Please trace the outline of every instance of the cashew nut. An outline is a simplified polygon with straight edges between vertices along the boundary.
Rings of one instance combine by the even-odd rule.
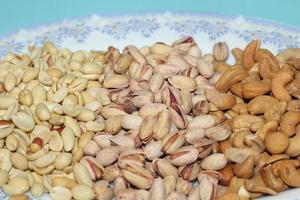
[[[291,111],[284,114],[280,123],[280,130],[288,136],[293,136],[296,132],[296,126],[299,122],[300,124],[300,112]]]
[[[254,157],[250,155],[248,158],[241,163],[236,163],[233,168],[234,173],[237,177],[242,178],[251,178],[253,175],[253,171],[255,163]]]
[[[242,56],[242,62],[243,66],[246,70],[250,70],[253,66],[255,63],[255,55],[257,51],[260,47],[260,40],[254,40],[248,44],[244,50]]]
[[[266,185],[267,186],[278,192],[283,191],[289,187],[279,178],[281,177],[276,176],[273,172],[271,165],[269,165],[261,169],[261,175]]]
[[[299,145],[300,139],[300,132],[297,132],[296,135],[290,138],[289,139],[289,145],[286,151],[286,153],[292,157],[299,156],[300,154],[300,143]]]
[[[273,154],[278,154],[282,153],[288,148],[289,144],[289,139],[287,135],[283,133],[279,132],[272,132],[274,133],[269,133],[266,137],[264,143],[265,141],[265,146],[268,151]]]
[[[253,98],[257,96],[265,94],[271,91],[271,81],[267,79],[266,80],[254,81],[248,81],[244,83],[243,82],[242,89],[242,93],[244,98],[249,99]]]
[[[300,48],[291,48],[284,50],[280,52],[276,55],[277,59],[282,63],[286,63],[288,60],[292,60],[295,59],[300,58]]]
[[[221,93],[216,90],[212,89],[206,89],[205,92],[206,97],[208,101],[214,103],[218,109],[222,110],[226,110],[231,108],[232,106],[236,104],[236,99],[234,95],[226,94]]]
[[[288,91],[285,87],[293,78],[293,72],[290,70],[284,70],[279,72],[278,72],[272,80],[272,92],[275,98],[279,100],[280,101],[290,101],[291,99],[291,97]]]
[[[288,185],[294,187],[300,187],[300,173],[293,164],[291,160],[284,160],[286,161],[282,161],[280,165],[280,176],[283,181]]]

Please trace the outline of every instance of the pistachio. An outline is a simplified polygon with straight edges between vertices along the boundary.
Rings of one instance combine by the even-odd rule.
[[[150,195],[149,200],[164,200],[166,195],[165,185],[164,184],[163,179],[159,178],[155,178],[153,181],[153,183],[150,190]]]
[[[192,183],[188,181],[183,179],[184,178],[179,177],[177,180],[176,187],[176,191],[183,194],[185,198],[185,195],[187,195],[191,192],[193,188]]]
[[[105,148],[107,149],[100,150],[97,154],[96,158],[99,163],[103,166],[105,167],[110,165],[114,163],[118,158],[118,155],[116,151],[111,148]]]
[[[153,178],[151,174],[145,169],[137,165],[131,164],[127,164],[127,166],[123,169],[121,170],[124,177],[127,181],[138,188],[143,189],[147,189],[151,187],[153,180]]]
[[[185,89],[189,91],[194,91],[196,89],[197,85],[195,80],[189,77],[181,75],[174,75],[172,76],[167,80],[173,85],[173,86],[179,89]]]
[[[178,132],[174,132],[176,133],[171,133],[165,136],[162,141],[162,151],[168,154],[170,154],[174,152],[178,149],[184,144],[184,140],[185,140],[183,135]]]
[[[157,158],[159,159],[154,159],[152,162],[154,170],[160,175],[163,177],[167,177],[167,176],[171,175],[175,177],[178,177],[178,172],[177,168],[173,166],[169,160],[165,159],[161,159]]]
[[[219,153],[215,153],[210,155],[203,160],[202,161],[200,165],[201,167],[202,168],[206,170],[215,170],[215,171],[223,169],[226,165],[227,164],[227,160],[224,154]]]
[[[90,185],[90,179],[88,177],[91,177],[93,181],[94,180],[97,180],[101,178],[103,176],[104,170],[103,166],[94,158],[92,157],[86,156],[82,158],[80,162],[85,168],[89,174],[91,176],[85,177],[87,178],[82,179],[83,182],[81,183],[85,184]],[[85,174],[84,170],[81,170],[83,176]]]
[[[185,146],[181,148],[172,153],[170,156],[171,163],[176,166],[181,166],[186,165],[192,163],[196,161],[198,157],[198,151],[195,147],[191,146]]]
[[[213,48],[213,54],[215,59],[220,62],[226,61],[229,55],[229,49],[227,44],[225,43],[227,42],[219,42],[215,44]]]

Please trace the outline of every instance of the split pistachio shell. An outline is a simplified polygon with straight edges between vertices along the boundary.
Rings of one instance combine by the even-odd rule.
[[[217,124],[218,120],[215,116],[211,115],[201,115],[199,116],[198,116],[194,118],[189,122],[188,127],[191,128],[202,128],[206,129],[214,126]]]
[[[167,177],[167,176],[171,175],[175,177],[178,177],[178,171],[176,167],[172,165],[170,161],[166,159],[162,159],[158,158],[152,161],[153,167],[156,172],[163,177]]]
[[[177,150],[170,155],[170,159],[172,164],[176,166],[181,166],[189,164],[195,162],[198,158],[198,151],[195,147],[191,146],[186,146]]]
[[[194,91],[196,89],[197,85],[195,80],[189,77],[181,75],[174,75],[172,76],[167,80],[173,85],[173,86],[179,89],[185,89],[189,91]]]
[[[97,153],[97,154],[96,158],[100,164],[101,164],[105,167],[110,165],[114,163],[118,158],[118,155],[116,151],[112,149],[108,148],[101,150]]]
[[[122,170],[121,170],[123,175],[125,179],[133,185],[141,189],[147,189],[151,187],[153,180],[153,178],[149,171],[137,165],[128,164],[126,168]]]
[[[210,155],[201,161],[201,165],[200,163],[201,168],[205,169],[206,170],[215,170],[215,171],[223,169],[226,165],[227,164],[227,160],[224,154],[219,153],[215,153]]]
[[[164,183],[162,178],[155,178],[153,181],[153,183],[150,190],[150,195],[149,200],[164,200],[166,196],[166,191]]]
[[[121,125],[124,129],[139,129],[140,126],[143,120],[143,118],[137,115],[128,115],[124,116],[122,120]]]

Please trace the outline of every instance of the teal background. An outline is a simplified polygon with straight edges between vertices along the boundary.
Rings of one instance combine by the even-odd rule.
[[[27,28],[41,24],[54,22],[66,18],[85,16],[96,13],[101,14],[125,13],[132,12],[159,11],[181,11],[208,12],[219,13],[229,15],[240,15],[258,18],[262,18],[300,27],[300,0],[204,0],[130,0],[46,0],[0,0],[0,35],[7,34],[22,28]]]

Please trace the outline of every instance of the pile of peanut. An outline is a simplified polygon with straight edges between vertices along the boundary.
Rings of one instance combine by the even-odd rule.
[[[243,49],[234,48],[231,52],[235,59],[235,64],[231,65],[226,63],[230,53],[227,44],[223,42],[216,43],[211,54],[203,55],[191,36],[176,40],[172,45],[157,43],[150,47],[126,46],[122,52],[112,46],[105,51],[73,51],[57,48],[50,41],[42,47],[29,46],[29,53],[20,55],[9,53],[0,61],[0,187],[13,200],[27,200],[29,191],[36,198],[48,192],[54,200],[93,200],[207,200],[244,200],[256,198],[263,195],[274,195],[291,187],[300,187],[300,110],[300,49],[296,48],[286,49],[275,56],[268,50],[260,47],[260,40],[254,40]]]

